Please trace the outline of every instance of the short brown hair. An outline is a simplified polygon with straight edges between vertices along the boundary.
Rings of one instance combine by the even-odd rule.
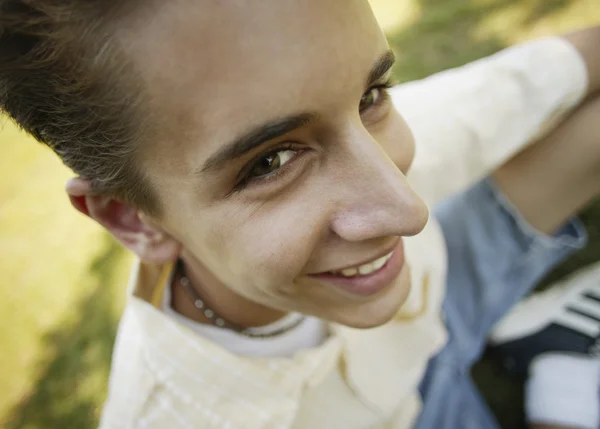
[[[93,192],[112,195],[134,205],[149,214],[158,214],[158,202],[145,176],[135,161],[135,157],[142,134],[146,133],[150,121],[142,103],[143,93],[135,76],[135,70],[122,51],[116,37],[116,24],[132,11],[134,0],[0,0],[0,108],[39,141],[47,145],[77,174],[91,181]]]

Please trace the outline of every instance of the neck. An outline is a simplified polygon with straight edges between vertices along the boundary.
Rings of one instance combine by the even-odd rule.
[[[201,264],[195,264],[187,259],[183,259],[186,270],[185,274],[192,286],[204,300],[207,306],[222,318],[231,323],[243,327],[257,327],[270,324],[284,317],[286,313],[281,311],[266,307],[245,298],[236,293],[219,281]],[[203,312],[195,307],[193,300],[185,289],[181,286],[180,281],[182,274],[178,272],[174,277],[171,285],[172,295],[171,305],[174,310],[187,318],[203,324],[214,324],[211,320],[205,317]]]

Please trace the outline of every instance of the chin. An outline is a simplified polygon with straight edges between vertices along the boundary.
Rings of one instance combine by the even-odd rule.
[[[357,329],[369,329],[381,326],[392,320],[398,313],[400,309],[407,299],[410,291],[410,277],[407,270],[403,270],[403,272],[398,278],[395,285],[389,291],[372,302],[363,304],[350,309],[344,314],[338,314],[334,321],[336,323]]]
[[[387,314],[383,314],[373,315],[376,317],[354,318],[349,320],[345,323],[340,323],[347,327],[364,330],[369,329],[376,328],[385,324],[394,318],[397,312],[397,311]]]

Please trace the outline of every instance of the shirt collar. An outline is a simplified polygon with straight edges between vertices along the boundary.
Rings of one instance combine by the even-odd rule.
[[[293,419],[301,392],[306,387],[316,387],[338,364],[349,387],[370,407],[386,414],[391,413],[402,399],[416,390],[429,359],[445,342],[445,330],[439,316],[438,302],[433,305],[428,304],[429,289],[427,276],[412,280],[424,282],[422,287],[418,289],[421,309],[409,317],[401,312],[398,317],[385,325],[366,331],[331,324],[331,335],[321,346],[299,352],[292,358],[277,357],[259,358],[235,355],[169,318],[159,310],[163,288],[156,285],[165,284],[172,268],[168,266],[154,266],[138,262],[134,268],[131,287],[132,297],[130,304],[135,312],[145,348],[145,358],[148,368],[153,371],[155,378],[175,391],[189,389],[191,377],[204,385],[217,386],[232,397],[238,396],[245,401],[269,401],[270,405],[283,410],[279,417]]]

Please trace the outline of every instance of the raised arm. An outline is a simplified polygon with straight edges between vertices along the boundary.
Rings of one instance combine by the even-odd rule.
[[[533,142],[538,140],[559,123],[561,119],[591,93],[600,91],[600,54],[596,47],[600,46],[600,26],[573,33],[563,37],[548,38],[519,45],[459,68],[440,73],[426,79],[399,86],[392,90],[393,102],[412,128],[417,144],[416,158],[409,177],[415,188],[431,204],[453,193],[464,189],[492,171]]]
[[[592,96],[600,94],[600,26],[590,28],[573,32],[563,37],[578,51],[586,66],[588,78],[587,96]]]

